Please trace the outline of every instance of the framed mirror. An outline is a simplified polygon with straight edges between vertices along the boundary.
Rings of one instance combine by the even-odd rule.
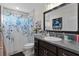
[[[44,30],[46,31],[59,32],[73,33],[78,33],[79,31],[79,22],[78,18],[79,20],[78,14],[79,16],[79,10],[78,12],[79,6],[79,4],[77,3],[66,3],[62,4],[54,8],[44,12]]]

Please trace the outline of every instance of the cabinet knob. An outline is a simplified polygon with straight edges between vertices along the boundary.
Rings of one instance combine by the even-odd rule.
[[[64,52],[63,55],[63,56],[67,56]]]
[[[44,56],[46,56],[46,51],[44,49]]]

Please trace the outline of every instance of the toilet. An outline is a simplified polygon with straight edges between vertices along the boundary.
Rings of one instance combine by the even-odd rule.
[[[24,52],[25,56],[33,56],[34,54],[34,43],[28,43],[24,45],[23,54]]]

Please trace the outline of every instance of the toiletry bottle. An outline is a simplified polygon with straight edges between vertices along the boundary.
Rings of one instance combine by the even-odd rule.
[[[76,35],[76,40],[74,41],[79,42],[79,35]]]
[[[68,36],[66,35],[64,35],[64,40],[68,41]]]

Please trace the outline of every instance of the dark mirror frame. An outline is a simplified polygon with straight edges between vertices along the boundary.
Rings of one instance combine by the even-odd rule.
[[[49,30],[45,30],[45,14],[57,9],[66,5],[71,4],[69,3],[64,3],[54,8],[44,12],[43,15],[43,30],[49,32],[53,32],[64,33],[68,33],[75,34],[79,34],[79,16],[78,19],[78,30],[76,31],[57,31]],[[79,3],[77,3],[78,5],[78,16],[79,14]]]

